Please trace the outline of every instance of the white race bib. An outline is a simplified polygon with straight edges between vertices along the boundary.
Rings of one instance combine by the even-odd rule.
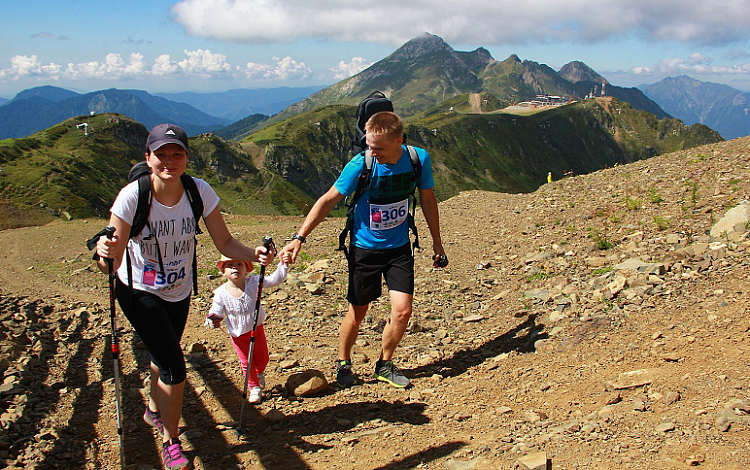
[[[407,219],[410,199],[408,198],[405,200],[390,204],[382,205],[374,204],[370,204],[370,230],[385,230],[394,228],[400,225]]]

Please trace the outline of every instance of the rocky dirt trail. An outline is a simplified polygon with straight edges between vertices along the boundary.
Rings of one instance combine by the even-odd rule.
[[[287,283],[265,292],[268,338],[272,356],[263,404],[245,409],[246,435],[240,440],[232,427],[239,415],[242,384],[238,363],[225,331],[202,328],[212,289],[221,283],[213,266],[218,256],[207,237],[200,243],[200,295],[194,299],[184,342],[189,369],[181,436],[197,469],[538,469],[630,469],[673,468],[745,469],[750,467],[750,319],[747,314],[750,271],[746,199],[750,193],[750,137],[668,155],[547,184],[527,196],[470,191],[440,204],[442,231],[451,264],[443,270],[432,270],[428,252],[418,253],[414,317],[397,353],[397,362],[413,380],[413,387],[398,391],[370,378],[388,305],[384,298],[373,305],[355,347],[355,366],[365,383],[346,391],[332,388],[313,396],[296,397],[285,385],[292,375],[318,369],[332,382],[339,324],[345,309],[346,269],[341,255],[334,250],[342,219],[327,219],[310,238]],[[119,464],[112,363],[107,342],[110,328],[106,277],[95,271],[83,242],[105,224],[99,220],[67,222],[0,232],[0,469],[117,469]],[[157,439],[141,419],[148,382],[148,355],[123,316],[118,314],[122,362],[125,460],[129,469],[161,468]],[[262,236],[271,234],[280,246],[302,221],[297,217],[228,217],[230,228],[244,243],[259,243]],[[426,226],[419,220],[423,246],[430,244]],[[738,217],[723,226],[727,212]]]

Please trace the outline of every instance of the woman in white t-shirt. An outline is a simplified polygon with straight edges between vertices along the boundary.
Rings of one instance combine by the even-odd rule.
[[[180,127],[170,124],[161,124],[152,129],[147,139],[145,159],[151,170],[152,200],[147,225],[137,237],[129,238],[138,200],[138,182],[133,182],[121,190],[111,209],[110,225],[116,227],[112,239],[101,237],[97,245],[98,265],[103,272],[108,273],[107,259],[113,260],[113,268],[117,270],[116,295],[122,311],[151,353],[151,394],[143,419],[156,429],[163,438],[162,458],[168,470],[188,468],[191,461],[184,455],[178,436],[186,374],[185,362],[180,343],[188,315],[192,277],[195,221],[190,203],[180,177],[185,172],[189,152],[187,135]],[[273,259],[273,253],[267,254],[263,245],[253,249],[242,244],[231,235],[218,207],[219,197],[205,181],[194,178],[204,204],[203,220],[216,247],[223,255],[236,259],[255,261],[267,266]],[[122,260],[127,248],[132,264],[132,280]]]

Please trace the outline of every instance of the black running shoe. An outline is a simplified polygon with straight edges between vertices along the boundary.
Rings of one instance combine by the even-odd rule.
[[[392,361],[386,361],[378,360],[375,367],[375,373],[374,375],[377,380],[383,381],[397,388],[404,388],[410,385],[410,380],[394,365]]]
[[[337,363],[337,368],[336,381],[339,387],[343,388],[347,388],[352,386],[357,383],[357,378],[352,371],[351,360],[339,360]]]

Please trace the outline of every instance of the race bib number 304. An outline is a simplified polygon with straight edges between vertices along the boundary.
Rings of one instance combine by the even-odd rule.
[[[385,230],[394,228],[400,225],[408,218],[409,198],[402,201],[386,205],[370,204],[370,230]]]
[[[156,287],[160,289],[171,290],[175,284],[177,284],[187,277],[185,267],[182,267],[178,270],[173,270],[166,274],[156,270],[156,268],[148,264],[144,267],[143,274],[143,279],[142,283],[149,286]]]

